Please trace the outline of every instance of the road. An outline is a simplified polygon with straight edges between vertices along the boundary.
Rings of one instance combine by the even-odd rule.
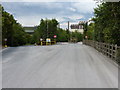
[[[2,70],[3,70],[2,74],[3,84],[3,88],[118,88],[118,68],[116,64],[111,60],[97,51],[93,48],[88,46],[86,46],[80,43],[75,44],[61,43],[59,45],[47,46],[29,46],[15,47],[11,47],[3,51],[3,60],[2,65],[3,63]]]

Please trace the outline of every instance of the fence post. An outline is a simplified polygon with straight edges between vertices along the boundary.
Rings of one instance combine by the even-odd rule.
[[[117,43],[115,46],[115,61],[117,61]]]
[[[107,42],[107,52],[106,52],[108,57],[109,53],[108,55],[109,50],[109,46]]]
[[[103,53],[105,56],[105,43],[103,43]]]
[[[110,48],[110,44],[108,44],[108,57],[111,57],[110,52],[111,51]]]
[[[111,46],[111,58],[114,59],[114,52],[113,43]]]
[[[101,42],[101,51],[104,55],[104,50],[103,52],[104,48],[103,50],[104,46],[104,43]]]

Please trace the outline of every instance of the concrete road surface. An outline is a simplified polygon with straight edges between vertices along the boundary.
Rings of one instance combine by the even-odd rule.
[[[47,46],[32,46],[12,47],[7,49],[3,51],[3,64],[2,68],[3,72],[2,74],[3,82],[3,88],[118,88],[118,68],[116,64],[111,60],[97,51],[91,47],[80,44],[82,43],[73,44],[63,43],[59,43],[59,45]]]

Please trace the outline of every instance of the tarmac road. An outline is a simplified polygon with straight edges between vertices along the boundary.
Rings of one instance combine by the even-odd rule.
[[[83,45],[80,43],[75,44],[63,43],[59,43],[58,45],[48,46],[30,46],[14,47],[10,47],[2,52],[3,53],[2,72],[2,83],[3,88],[118,88],[118,68],[116,64],[111,60],[97,51],[91,47]]]

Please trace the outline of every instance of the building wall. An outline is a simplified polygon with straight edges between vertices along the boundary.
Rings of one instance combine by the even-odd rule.
[[[83,34],[83,25],[77,24],[73,24],[69,27],[71,27],[71,31],[73,32],[77,31],[76,30],[82,34]]]
[[[69,31],[75,32],[76,30],[82,34],[83,34],[83,31],[85,30],[81,29],[72,29]]]

